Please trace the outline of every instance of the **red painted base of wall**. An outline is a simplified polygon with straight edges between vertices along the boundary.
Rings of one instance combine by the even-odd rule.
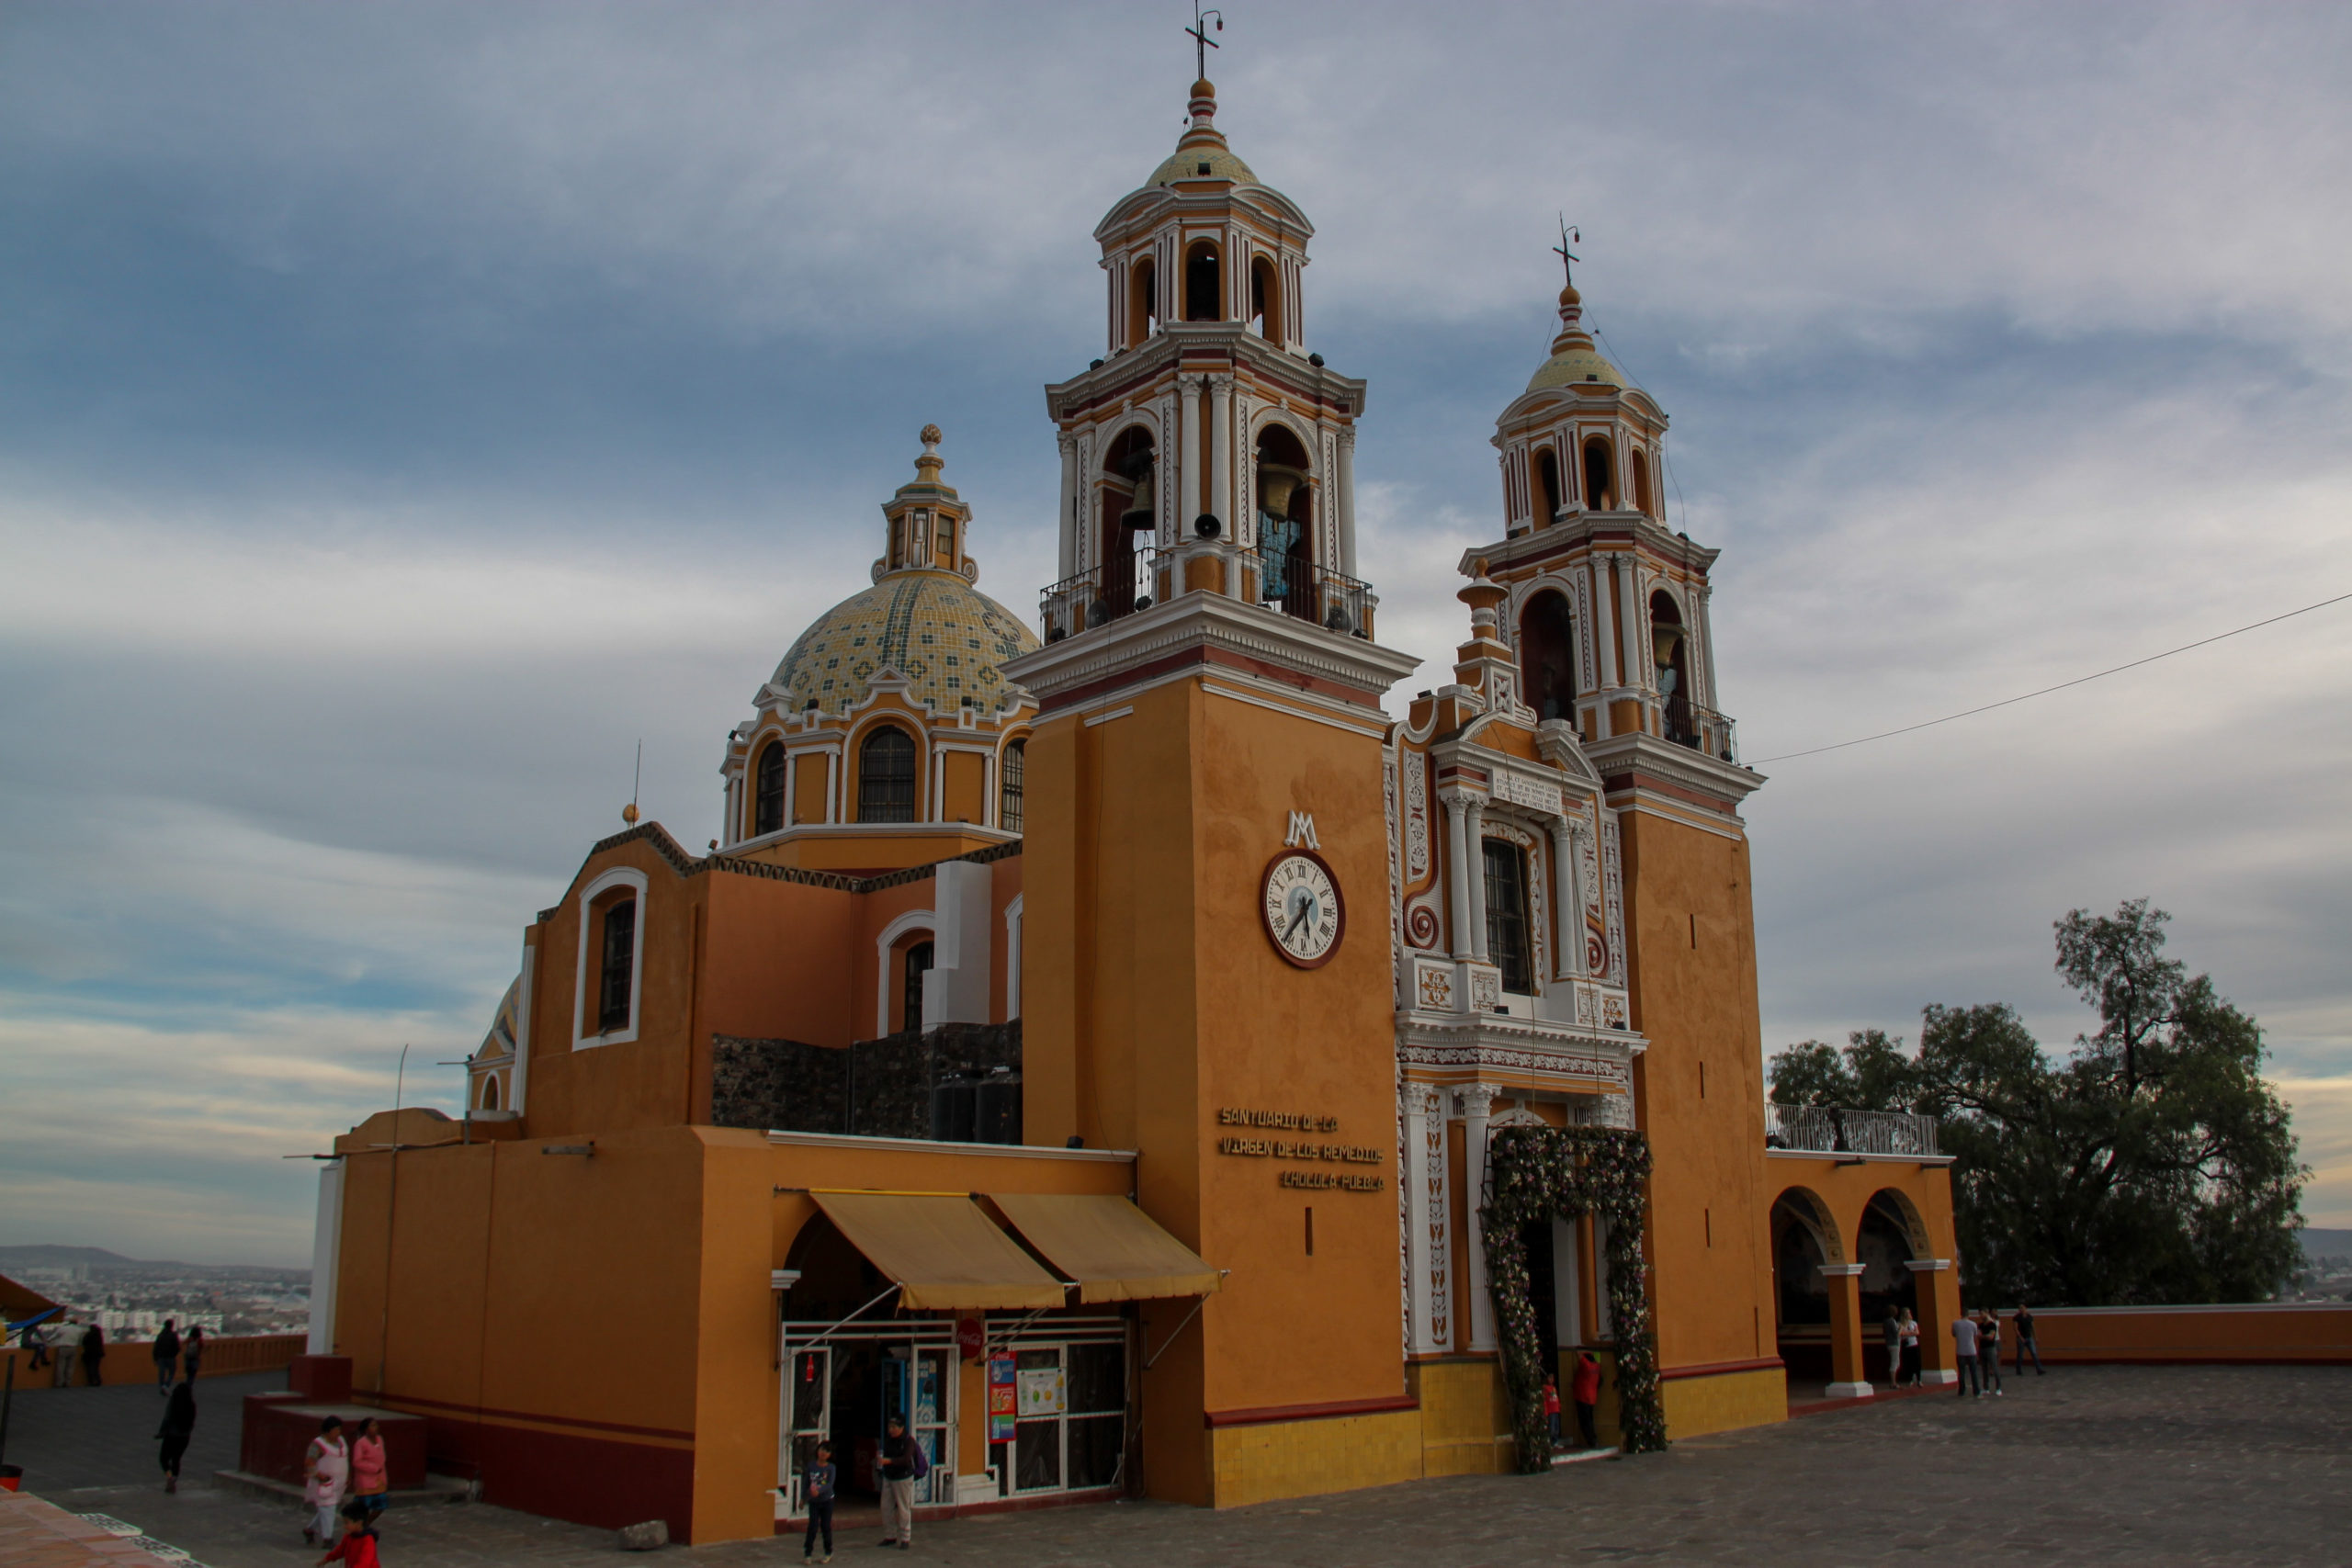
[[[657,1518],[666,1521],[673,1541],[692,1541],[694,1459],[692,1450],[541,1430],[436,1414],[414,1419],[426,1428],[431,1469],[480,1480],[485,1503],[612,1530]]]
[[[346,1441],[356,1433],[360,1419],[375,1417],[386,1446],[388,1478],[393,1491],[421,1488],[425,1482],[428,1438],[425,1422],[420,1417],[350,1404],[313,1404],[298,1393],[288,1392],[247,1395],[243,1402],[239,1467],[248,1473],[296,1485],[302,1485],[308,1444],[319,1435],[322,1419],[331,1414],[343,1419]]]

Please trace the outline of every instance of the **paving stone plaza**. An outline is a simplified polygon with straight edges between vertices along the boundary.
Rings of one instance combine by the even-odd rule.
[[[1916,1397],[1679,1444],[1665,1455],[1578,1465],[1542,1477],[1467,1477],[1214,1513],[1157,1504],[1100,1506],[978,1517],[920,1529],[911,1559],[986,1568],[1028,1565],[1298,1564],[1318,1568],[1601,1562],[1790,1564],[1811,1568],[1865,1563],[2341,1564],[2352,1561],[2352,1368],[2095,1367],[2010,1379],[2004,1398]],[[236,1396],[271,1379],[215,1379],[203,1384],[205,1409],[181,1494],[165,1497],[149,1480],[157,1399],[142,1389],[42,1392],[17,1401],[8,1458],[26,1468],[26,1487],[69,1510],[124,1520],[211,1568],[256,1568],[316,1561],[301,1545],[298,1507],[212,1484],[209,1472],[233,1461]],[[618,1556],[613,1535],[476,1504],[396,1507],[384,1524],[386,1568],[605,1562]],[[658,1556],[723,1566],[797,1559],[798,1540],[667,1551]],[[877,1530],[861,1528],[837,1540],[838,1562],[881,1561]]]

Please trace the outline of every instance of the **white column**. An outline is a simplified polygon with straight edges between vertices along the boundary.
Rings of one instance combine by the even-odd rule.
[[[1340,560],[1339,569],[1344,576],[1359,578],[1355,521],[1352,458],[1355,437],[1352,428],[1344,428],[1338,434],[1338,518]]]
[[[842,753],[839,748],[826,752],[827,772],[825,810],[820,820],[830,822],[837,822],[842,819],[842,814],[839,809],[842,784]]]
[[[1162,545],[1172,544],[1189,524],[1198,504],[1197,477],[1192,467],[1200,440],[1202,419],[1200,378],[1179,377],[1180,408],[1179,449],[1169,478],[1176,485],[1172,512],[1175,537],[1163,536],[1159,541]]]
[[[1451,955],[1458,961],[1471,957],[1470,933],[1471,922],[1466,824],[1465,819],[1469,797],[1456,791],[1442,791],[1441,797],[1447,818],[1448,896],[1449,921],[1452,928]]]
[[[1608,691],[1619,684],[1616,642],[1612,630],[1610,556],[1594,556],[1589,567],[1593,589],[1594,618],[1593,632],[1599,664],[1598,682],[1604,699],[1600,734],[1607,735],[1605,697]]]
[[[1469,888],[1468,896],[1471,956],[1480,962],[1487,961],[1487,916],[1483,868],[1483,804],[1475,798],[1467,803],[1465,812],[1468,847],[1465,869]]]
[[[1464,1126],[1465,1156],[1464,1159],[1470,1335],[1467,1349],[1475,1353],[1495,1349],[1494,1321],[1484,1254],[1483,1203],[1488,1168],[1488,1119],[1495,1092],[1488,1085],[1475,1085],[1458,1091]]]
[[[344,1165],[340,1157],[324,1162],[320,1168],[310,1299],[310,1313],[306,1354],[333,1355],[344,1193]]]
[[[1646,628],[1647,617],[1639,598],[1634,557],[1629,553],[1616,556],[1617,592],[1623,626],[1623,684],[1632,686],[1641,684],[1646,662],[1641,641]]]
[[[783,764],[785,771],[785,791],[781,815],[783,827],[789,828],[794,824],[797,803],[797,758],[788,750],[784,753]]]
[[[1701,585],[1694,593],[1695,609],[1693,631],[1697,634],[1700,654],[1697,663],[1697,673],[1704,682],[1702,694],[1693,700],[1708,708],[1720,712],[1723,705],[1717,701],[1711,622],[1711,586]]]
[[[739,839],[741,821],[744,789],[756,761],[755,755],[746,757],[743,770],[729,778],[723,793],[722,807],[724,818],[719,840],[722,847],[731,847]]]
[[[1407,1082],[1401,1089],[1400,1103],[1403,1125],[1404,1159],[1397,1177],[1404,1200],[1408,1286],[1410,1312],[1408,1348],[1412,1353],[1434,1353],[1452,1348],[1440,1341],[1436,1326],[1441,1313],[1434,1294],[1437,1277],[1431,1267],[1433,1253],[1443,1242],[1442,1213],[1433,1217],[1429,1210],[1431,1194],[1442,1191],[1442,1179],[1432,1181],[1430,1128],[1434,1118],[1442,1156],[1443,1123],[1442,1102],[1437,1092],[1421,1084]]]
[[[1077,440],[1074,434],[1063,433],[1058,439],[1062,468],[1057,581],[1074,576],[1079,570],[1077,559],[1078,537],[1082,510],[1079,504],[1079,468],[1077,461]]]
[[[1232,499],[1232,377],[1220,375],[1210,379],[1211,467],[1210,471],[1210,498],[1207,511],[1216,515],[1224,525],[1226,538],[1232,537],[1237,523]],[[1184,536],[1192,520],[1179,515],[1179,538]]]
[[[1568,818],[1555,818],[1550,825],[1555,873],[1554,945],[1556,977],[1566,979],[1580,976],[1584,971],[1583,902],[1578,894],[1574,826]]]

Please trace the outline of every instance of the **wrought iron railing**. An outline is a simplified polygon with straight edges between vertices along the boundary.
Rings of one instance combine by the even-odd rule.
[[[1767,1104],[1767,1147],[1812,1152],[1918,1156],[1939,1156],[1939,1120],[1933,1116],[1826,1107]]]
[[[1666,739],[1728,762],[1737,762],[1735,722],[1724,715],[1698,706],[1679,693],[1666,699],[1660,709],[1661,731]]]
[[[1199,554],[1197,547],[1153,547],[1139,549],[1126,559],[1091,569],[1047,587],[1041,595],[1040,617],[1049,642],[1145,609],[1180,589],[1189,557]],[[1321,566],[1291,558],[1273,559],[1246,547],[1231,558],[1239,565],[1244,597],[1257,597],[1261,607],[1304,620],[1340,635],[1371,638],[1378,600],[1368,583]]]
[[[1312,562],[1267,555],[1261,549],[1258,561],[1262,603],[1297,619],[1306,620],[1334,632],[1369,638],[1376,601],[1368,583]]]

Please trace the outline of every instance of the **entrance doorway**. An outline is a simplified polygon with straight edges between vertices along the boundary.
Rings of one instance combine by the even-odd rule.
[[[913,1501],[918,1507],[953,1504],[957,1495],[955,1468],[957,1382],[951,1325],[929,1322],[888,1322],[847,1328],[821,1323],[785,1323],[782,1362],[789,1371],[781,1402],[778,1517],[806,1517],[806,1472],[820,1441],[831,1441],[838,1477],[839,1510],[848,1515],[879,1507],[880,1447],[886,1424],[893,1416],[903,1419],[930,1462],[929,1475],[915,1484]]]

